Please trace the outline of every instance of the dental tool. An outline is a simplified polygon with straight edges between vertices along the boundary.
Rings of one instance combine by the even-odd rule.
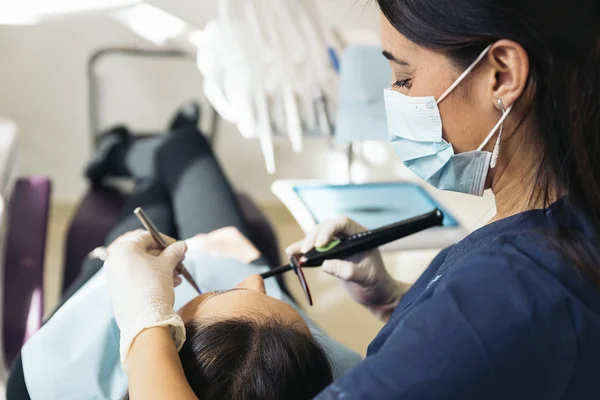
[[[134,210],[134,213],[139,220],[146,229],[151,235],[154,240],[161,251],[167,248],[168,245],[158,230],[140,206]],[[200,295],[202,292],[192,276],[182,263],[179,263],[176,268],[176,269],[188,282]]]

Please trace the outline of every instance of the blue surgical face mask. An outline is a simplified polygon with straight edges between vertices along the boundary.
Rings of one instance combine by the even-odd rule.
[[[389,136],[395,151],[407,167],[424,180],[439,189],[481,196],[484,191],[489,168],[494,168],[499,152],[503,124],[513,107],[504,110],[501,101],[499,101],[503,114],[500,120],[477,150],[455,154],[452,145],[442,138],[442,120],[438,106],[473,70],[486,55],[491,46],[489,46],[436,102],[435,97],[411,97],[390,89],[384,91]],[[481,150],[487,145],[499,128],[500,132],[493,153]]]

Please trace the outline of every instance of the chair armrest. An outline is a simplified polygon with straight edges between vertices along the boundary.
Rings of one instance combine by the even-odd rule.
[[[75,282],[81,271],[82,264],[92,250],[103,245],[106,237],[114,225],[122,215],[124,206],[128,197],[116,189],[100,186],[90,188],[81,201],[69,224],[64,255],[64,264],[62,294]]]
[[[24,344],[42,325],[43,313],[43,288],[44,264],[50,201],[51,185],[49,180],[44,177],[33,177],[28,179],[22,179],[17,182],[7,210],[8,221],[5,245],[4,279],[2,283],[4,287],[3,306],[3,339],[5,359],[6,364],[10,366]]]

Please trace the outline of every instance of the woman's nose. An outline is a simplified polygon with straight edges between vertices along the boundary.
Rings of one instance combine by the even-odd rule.
[[[248,289],[260,292],[266,294],[266,292],[264,284],[264,280],[258,275],[252,275],[247,278],[236,286],[236,288],[241,288]]]

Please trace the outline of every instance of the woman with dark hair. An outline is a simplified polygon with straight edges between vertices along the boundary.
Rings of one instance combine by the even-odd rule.
[[[389,277],[376,251],[357,259],[326,262],[322,270],[339,277],[351,296],[388,322],[369,347],[367,359],[320,394],[317,399],[595,399],[600,397],[600,167],[600,3],[595,0],[379,0],[384,56],[390,60],[394,77],[393,87],[385,92],[389,132],[394,148],[406,166],[427,182],[441,189],[477,195],[490,188],[496,197],[496,216],[485,226],[439,254],[415,284],[408,291]],[[352,234],[358,229],[353,222],[343,219],[318,227],[305,241],[289,248],[290,253],[301,253],[328,242],[333,235]],[[152,351],[157,360],[170,358],[168,347],[159,350],[144,339],[132,348],[133,375],[142,371],[178,373],[173,365],[143,365],[138,362],[144,350]],[[166,382],[154,386],[163,393],[187,394],[185,386]],[[161,338],[165,332],[151,330],[141,336]]]
[[[136,188],[124,208],[122,217],[106,238],[106,245],[113,243],[111,253],[116,253],[119,243],[147,234],[138,232],[126,233],[142,226],[132,212],[140,205],[162,233],[177,238],[192,238],[172,245],[157,258],[168,263],[179,263],[185,254],[185,265],[205,293],[198,295],[187,282],[181,283],[173,293],[173,275],[169,274],[171,293],[170,304],[154,302],[151,307],[155,316],[165,306],[172,314],[168,324],[178,326],[179,356],[187,381],[197,395],[208,400],[234,399],[303,400],[312,398],[332,381],[360,361],[360,356],[332,340],[308,318],[290,296],[282,282],[272,279],[264,282],[257,274],[268,270],[267,263],[254,246],[244,235],[247,230],[235,196],[207,141],[196,128],[197,121],[193,120],[163,136],[137,139],[121,127],[105,135],[96,156],[86,172],[95,185],[108,176],[126,176],[136,179]],[[119,330],[115,322],[124,314],[111,308],[106,279],[109,274],[102,261],[92,257],[84,262],[81,275],[67,292],[62,304],[23,348],[10,376],[7,395],[8,400],[34,399],[123,399],[127,392],[128,382],[119,357],[119,338],[122,346],[129,331]],[[133,275],[137,262],[119,264],[120,278],[127,281],[128,291],[122,295],[135,293],[139,283]],[[135,301],[128,301],[128,310],[135,310]],[[139,313],[130,318],[138,322],[142,319]],[[150,386],[151,378],[145,377],[146,384]]]

